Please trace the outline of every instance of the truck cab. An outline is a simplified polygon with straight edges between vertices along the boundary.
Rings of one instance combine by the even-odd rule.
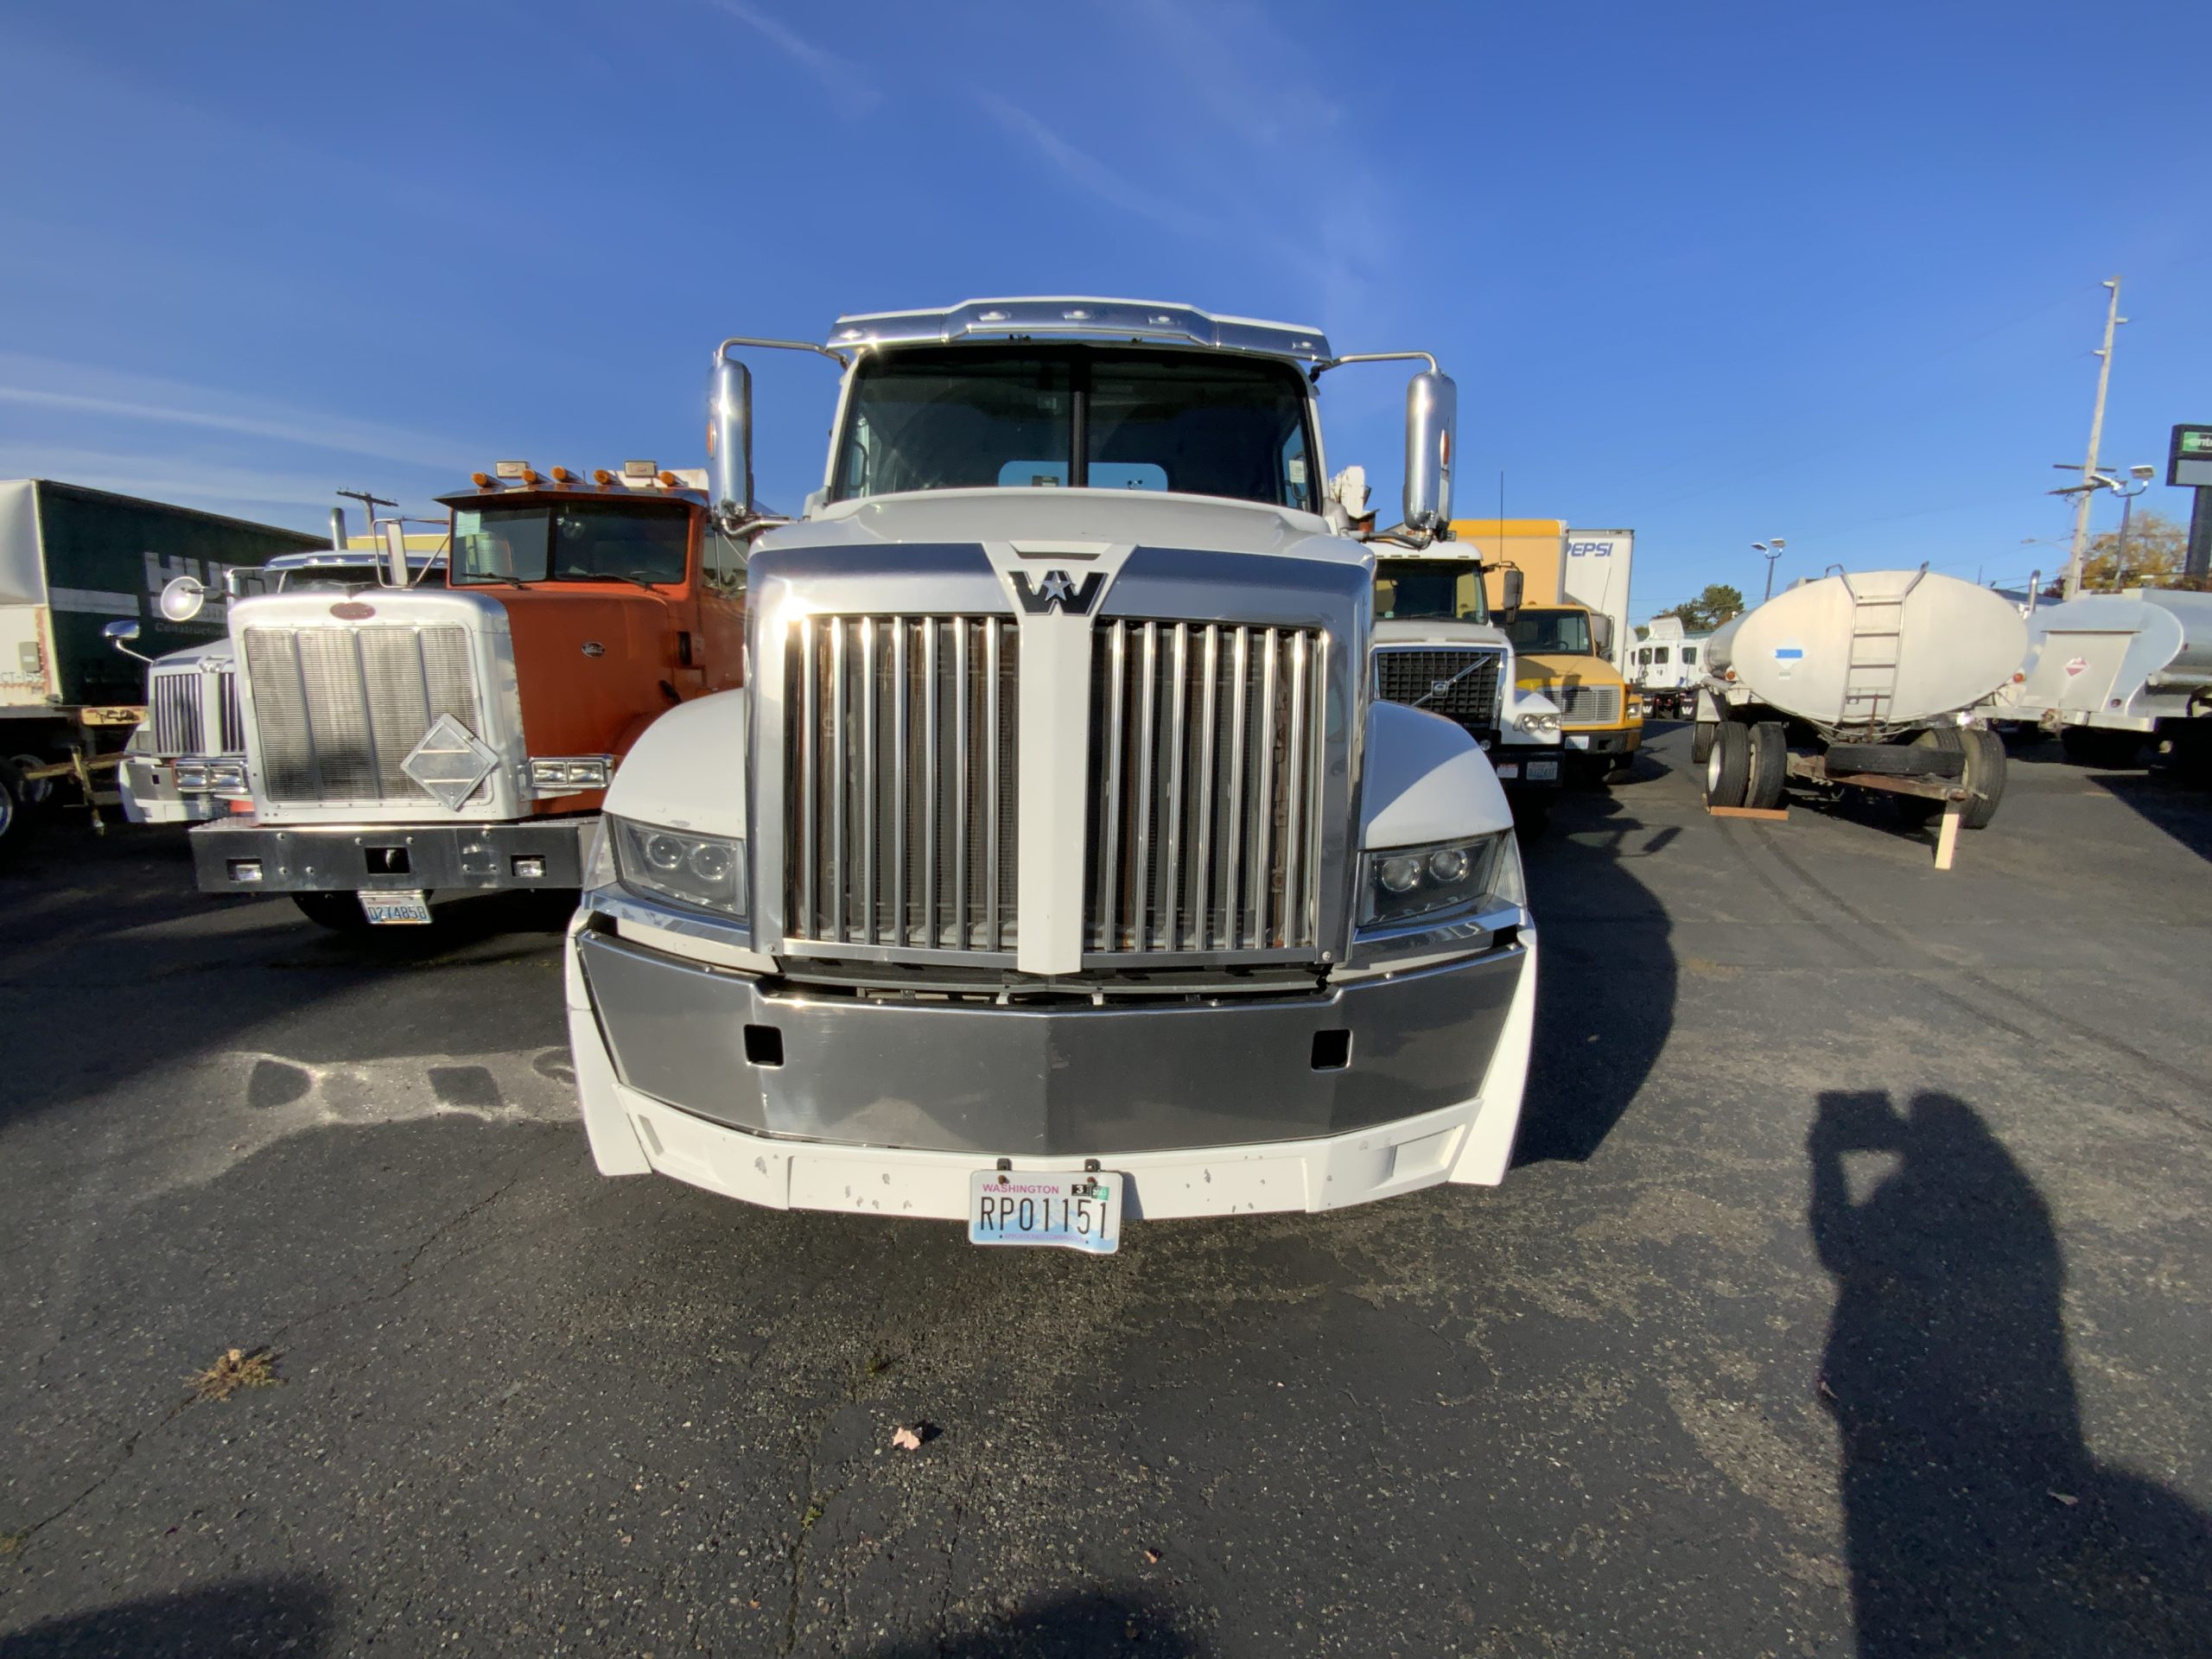
[[[839,318],[823,343],[734,338],[715,351],[709,385],[711,511],[749,550],[748,685],[673,708],[642,734],[608,793],[566,961],[569,1029],[582,1121],[603,1174],[662,1174],[760,1205],[964,1221],[972,1243],[1113,1249],[1124,1221],[1351,1205],[1440,1182],[1497,1183],[1509,1166],[1533,1030],[1535,944],[1509,809],[1489,759],[1459,723],[1377,696],[1371,666],[1376,555],[1434,543],[1447,518],[1455,390],[1432,359],[1408,384],[1405,524],[1370,537],[1327,488],[1316,381],[1344,364],[1318,330],[1147,302],[1037,296]],[[806,352],[837,364],[838,402],[823,481],[794,521],[762,512],[752,490],[750,353]]]
[[[1570,782],[1600,783],[1630,766],[1641,743],[1644,703],[1607,657],[1601,637],[1605,620],[1582,604],[1522,605],[1506,630],[1520,654],[1519,683],[1522,690],[1542,694],[1559,709],[1563,766]]]
[[[1509,631],[1494,618],[1485,596],[1485,575],[1491,569],[1471,544],[1442,539],[1420,549],[1376,543],[1374,690],[1376,696],[1448,718],[1470,734],[1487,755],[1521,822],[1537,824],[1561,784],[1560,711],[1539,685],[1529,683]]]
[[[450,512],[450,549],[435,586],[388,561],[378,586],[345,594],[285,590],[238,601],[229,607],[252,809],[194,831],[196,872],[203,892],[290,893],[308,918],[333,927],[429,920],[433,896],[518,887],[574,889],[582,883],[583,848],[607,783],[640,733],[670,708],[742,683],[745,575],[742,551],[709,521],[701,474],[664,470],[649,461],[586,475],[505,461],[442,500]]]

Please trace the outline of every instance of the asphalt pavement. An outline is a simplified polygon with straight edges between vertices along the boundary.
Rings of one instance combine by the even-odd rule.
[[[200,898],[180,833],[49,834],[0,876],[0,1659],[62,1654],[1546,1655],[2164,1655],[2212,1651],[2212,801],[2156,777],[2072,767],[2048,744],[2017,759],[2003,810],[1948,874],[1878,802],[1759,823],[1705,816],[1674,727],[1625,783],[1564,800],[1529,861],[1543,952],[1538,1056],[1517,1166],[1499,1190],[1441,1189],[1344,1212],[1134,1225],[1115,1258],[970,1249],[957,1225],[756,1211],[659,1179],[600,1179],[573,1116],[559,1003],[558,914],[496,900],[436,932],[334,938],[276,901]],[[209,1399],[190,1382],[235,1348],[270,1383]]]

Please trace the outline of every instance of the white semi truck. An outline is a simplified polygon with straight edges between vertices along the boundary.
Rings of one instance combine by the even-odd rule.
[[[1496,1184],[1507,1171],[1522,1104],[1534,1013],[1535,947],[1506,798],[1476,741],[1453,721],[1377,697],[1369,671],[1376,554],[1325,479],[1315,383],[1344,362],[1318,331],[1147,302],[1047,297],[841,318],[826,344],[735,339],[713,358],[710,511],[749,556],[748,684],[671,709],[641,735],[608,792],[566,960],[569,1016],[583,1121],[602,1173],[659,1173],[760,1205],[963,1221],[975,1243],[1111,1250],[1133,1220],[1347,1205],[1446,1181]],[[823,353],[843,371],[827,471],[795,521],[762,515],[750,483],[751,375],[734,351],[785,347]],[[1408,386],[1403,543],[1420,543],[1446,524],[1455,391],[1433,361]]]

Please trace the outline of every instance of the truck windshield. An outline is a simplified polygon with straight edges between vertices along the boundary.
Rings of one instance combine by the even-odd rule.
[[[1165,492],[1231,498],[1312,511],[1315,499],[1304,382],[1291,365],[1210,353],[1032,346],[914,348],[864,360],[858,372],[833,473],[832,499],[844,500],[906,492],[979,487],[1087,487]]]
[[[1435,620],[1480,622],[1489,620],[1478,562],[1389,558],[1377,560],[1375,604],[1377,620]]]
[[[510,582],[625,581],[671,584],[681,582],[686,574],[689,512],[678,503],[575,501],[455,509],[451,574],[454,585]]]
[[[1523,652],[1567,655],[1594,655],[1587,613],[1575,609],[1535,609],[1525,607],[1518,612],[1508,632],[1515,646]]]

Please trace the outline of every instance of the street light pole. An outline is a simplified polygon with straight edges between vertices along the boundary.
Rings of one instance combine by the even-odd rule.
[[[1753,543],[1753,550],[1762,555],[1767,561],[1765,586],[1762,602],[1770,600],[1775,563],[1787,545],[1786,539],[1780,537],[1775,537],[1767,542]]]
[[[2111,292],[2101,349],[2098,353],[2101,366],[2087,456],[2082,468],[2083,486],[2076,499],[2071,550],[2065,582],[2064,597],[2070,600],[2080,596],[2088,527],[2107,398],[2116,326],[2126,320],[2118,315],[2121,278],[2115,276],[2102,284]]]

